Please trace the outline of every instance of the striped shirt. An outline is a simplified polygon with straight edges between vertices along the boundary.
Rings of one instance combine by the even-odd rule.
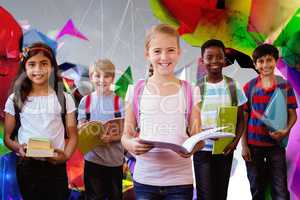
[[[287,99],[287,109],[295,109],[298,107],[295,95],[292,86],[286,81],[281,82],[283,83],[278,84],[274,81],[271,87],[267,89],[263,89],[260,76],[245,84],[244,90],[249,101],[245,104],[243,108],[244,112],[250,113],[250,116],[248,120],[247,135],[248,144],[259,146],[273,146],[278,143],[273,139],[269,136],[269,131],[262,121],[261,118],[276,88],[279,88],[286,91]],[[250,106],[250,102],[252,102],[252,106]]]

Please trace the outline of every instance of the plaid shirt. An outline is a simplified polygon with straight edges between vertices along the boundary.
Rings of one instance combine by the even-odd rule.
[[[277,144],[275,140],[270,137],[269,131],[262,121],[260,120],[263,113],[264,113],[267,106],[274,92],[277,87],[286,91],[287,97],[287,109],[295,109],[298,107],[295,95],[293,89],[290,84],[286,81],[278,85],[275,80],[271,87],[267,89],[263,89],[260,76],[255,79],[254,84],[249,83],[252,81],[250,81],[244,85],[244,91],[248,99],[248,103],[244,104],[243,111],[251,114],[248,120],[247,135],[248,144],[259,146],[272,146]],[[252,110],[250,107],[250,103],[252,100]],[[252,89],[254,85],[255,89]],[[252,93],[252,95],[248,95]]]

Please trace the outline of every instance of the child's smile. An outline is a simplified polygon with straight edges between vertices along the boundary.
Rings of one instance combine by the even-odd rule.
[[[25,67],[26,69],[26,73],[28,77],[32,82],[33,84],[40,85],[48,84],[49,76],[50,78],[51,68],[51,62],[47,57],[40,53],[36,55],[31,57],[26,63]]]
[[[161,75],[168,76],[173,74],[173,71],[178,60],[180,56],[180,51],[176,37],[170,37],[169,35],[165,34],[159,34],[155,35],[150,42],[148,51],[145,54],[146,58],[152,63],[154,69],[154,73],[157,73]]]

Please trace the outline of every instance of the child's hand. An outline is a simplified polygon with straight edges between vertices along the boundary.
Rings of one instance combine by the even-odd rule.
[[[250,150],[248,146],[243,146],[242,149],[242,156],[245,161],[248,162],[252,161],[251,156]]]
[[[139,138],[133,138],[129,141],[128,142],[128,150],[136,155],[140,155],[145,153],[152,149],[153,147],[152,145],[141,143]]]
[[[188,158],[192,156],[194,154],[190,153],[177,152],[180,156],[184,158]]]
[[[275,141],[280,142],[284,137],[288,135],[289,132],[287,130],[283,129],[281,130],[276,131],[272,132],[269,132],[269,136],[270,135],[272,139],[277,140]]]
[[[105,135],[102,135],[101,140],[102,141],[107,144],[112,142],[112,135],[107,134],[103,134]]]
[[[223,150],[224,155],[228,155],[229,154],[235,150],[237,146],[237,143],[234,139],[232,142],[225,147],[224,152]]]
[[[27,145],[24,143],[25,144],[20,144],[20,145],[17,152],[16,151],[16,155],[17,155],[24,158],[26,156],[25,149]]]
[[[54,157],[52,157],[48,158],[48,161],[53,164],[56,165],[56,164],[60,164],[65,163],[68,159],[66,155],[63,150],[58,149],[54,149],[55,154]]]
[[[187,158],[191,156],[196,152],[202,149],[205,145],[204,141],[199,141],[194,147],[191,153],[187,153],[179,152],[177,153],[182,157]]]

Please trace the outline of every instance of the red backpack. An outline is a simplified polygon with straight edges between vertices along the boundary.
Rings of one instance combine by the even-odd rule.
[[[114,117],[116,118],[120,118],[121,116],[120,107],[119,109],[120,102],[119,102],[120,100],[119,96],[114,96]],[[86,112],[86,120],[89,121],[90,119],[90,111],[91,99],[91,95],[87,95],[86,100],[85,108]]]

